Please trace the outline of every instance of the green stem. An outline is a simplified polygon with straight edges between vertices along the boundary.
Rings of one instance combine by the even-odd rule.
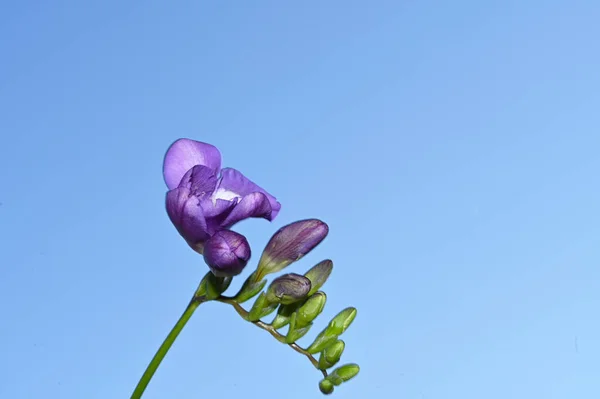
[[[182,330],[198,306],[205,301],[205,298],[201,296],[195,295],[175,325],[167,336],[149,364],[137,385],[130,399],[140,399],[153,376],[163,359]]]
[[[247,311],[238,303],[233,298],[222,296],[216,299],[217,301],[231,305],[242,318],[246,320],[248,319],[249,312]],[[297,352],[307,357],[314,367],[321,371],[324,377],[327,377],[327,371],[319,368],[318,361],[307,351],[295,343],[287,344],[287,345]],[[271,325],[258,320],[251,323],[270,333],[278,341],[285,344],[285,337],[281,334]]]

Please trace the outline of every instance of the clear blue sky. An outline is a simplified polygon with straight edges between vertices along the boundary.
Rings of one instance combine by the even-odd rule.
[[[359,308],[358,318],[345,336],[347,347],[343,361],[361,364],[361,376],[336,391],[335,398],[498,399],[583,399],[600,397],[600,185],[600,51],[600,4],[596,1],[330,1],[133,2],[29,1],[0,5],[0,343],[0,398],[66,399],[127,398],[156,349],[183,309],[207,267],[176,233],[164,210],[163,155],[170,143],[181,136],[208,142],[221,148],[225,165],[237,168],[278,197],[284,207],[274,223],[251,219],[237,229],[249,238],[256,261],[270,234],[283,225],[300,218],[319,217],[330,224],[330,236],[319,248],[288,270],[300,273],[325,257],[335,260],[334,275],[325,287],[329,301],[312,338],[332,315],[350,304]],[[199,309],[150,384],[145,399],[258,397],[319,398],[318,374],[305,359],[241,319],[224,304],[207,304]]]

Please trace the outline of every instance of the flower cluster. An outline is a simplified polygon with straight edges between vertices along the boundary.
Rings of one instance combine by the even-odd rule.
[[[325,307],[327,296],[321,289],[332,272],[333,262],[327,259],[318,263],[304,274],[288,273],[276,277],[266,289],[266,276],[280,271],[302,258],[322,242],[330,232],[327,224],[317,219],[300,220],[286,225],[273,234],[261,255],[256,268],[245,281],[235,296],[224,295],[234,277],[242,272],[251,257],[251,249],[246,237],[230,229],[237,223],[247,218],[262,218],[272,222],[280,211],[281,205],[275,197],[232,168],[221,168],[221,155],[217,148],[209,144],[187,139],[179,139],[169,147],[164,160],[163,173],[168,190],[166,197],[166,210],[174,226],[190,247],[202,255],[210,270],[201,281],[188,307],[151,362],[135,390],[132,399],[140,398],[153,374],[171,345],[195,309],[203,302],[216,301],[231,305],[243,319],[268,332],[280,342],[286,344],[309,359],[313,366],[323,374],[318,386],[323,394],[331,394],[335,387],[355,377],[360,370],[357,364],[347,364],[333,369],[340,359],[346,344],[339,338],[348,328],[356,316],[356,309],[350,306],[338,313],[305,349],[296,342],[307,334]],[[250,309],[246,310],[242,304],[256,297]],[[261,320],[275,311],[275,317],[269,322]]]

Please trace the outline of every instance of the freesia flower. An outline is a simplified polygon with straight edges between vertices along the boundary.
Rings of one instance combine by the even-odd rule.
[[[176,141],[168,148],[164,161],[163,172],[165,181],[169,190],[166,197],[166,208],[170,219],[180,234],[195,251],[203,253],[205,242],[217,232],[230,229],[237,222],[250,218],[262,218],[272,221],[282,207],[276,198],[247,178],[240,172],[232,168],[221,168],[221,155],[218,149],[210,144],[183,138]]]

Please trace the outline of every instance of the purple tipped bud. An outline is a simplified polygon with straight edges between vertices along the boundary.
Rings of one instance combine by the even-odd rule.
[[[268,243],[260,259],[258,269],[258,275],[259,279],[268,274],[277,272],[303,257],[319,244],[327,235],[329,230],[327,224],[317,219],[309,219],[295,222],[285,226],[278,230],[272,237]]]
[[[251,250],[246,238],[242,235],[229,230],[223,230],[216,233],[205,242],[203,255],[205,261],[215,276],[220,277],[231,277],[240,274],[250,258],[251,254]]]
[[[267,299],[271,302],[277,302],[285,305],[297,302],[305,298],[311,289],[311,283],[309,279],[301,275],[290,273],[281,276],[273,280],[267,292]]]

